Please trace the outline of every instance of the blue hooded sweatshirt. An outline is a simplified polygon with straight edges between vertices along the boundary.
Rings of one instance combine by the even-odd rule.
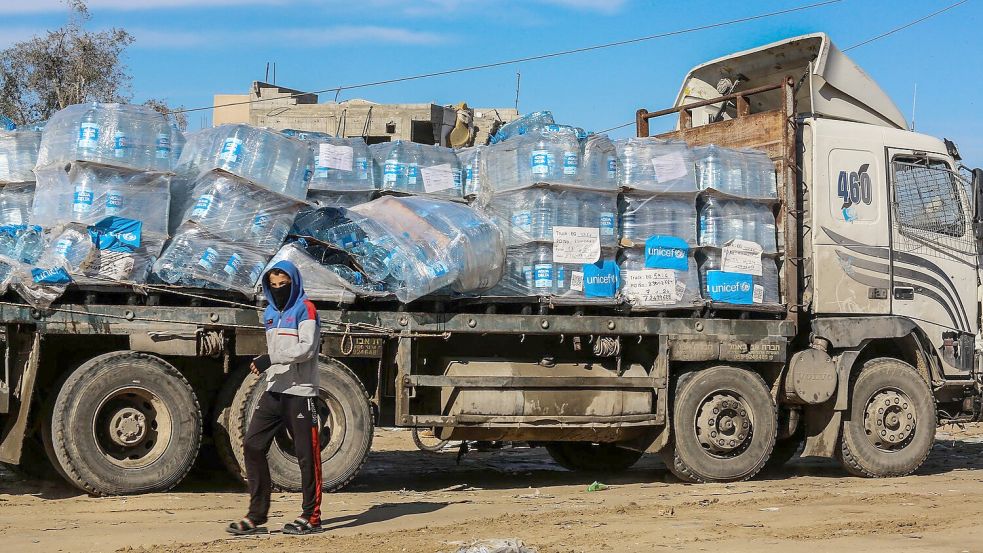
[[[320,345],[320,322],[315,307],[305,294],[301,274],[293,263],[284,260],[278,262],[262,276],[262,288],[268,304],[264,314],[264,323],[271,365],[265,372],[268,391],[307,397],[317,396],[319,388],[318,356]],[[277,269],[284,272],[291,278],[291,294],[283,309],[279,311],[275,306],[269,284],[269,272]]]

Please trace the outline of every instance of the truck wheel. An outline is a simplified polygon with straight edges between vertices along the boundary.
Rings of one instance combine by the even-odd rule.
[[[935,399],[928,382],[911,365],[895,359],[881,358],[866,362],[853,384],[849,409],[843,422],[840,452],[843,467],[853,475],[869,477],[884,477],[905,476],[916,470],[927,457],[932,447],[937,423]]]
[[[192,467],[200,446],[202,431],[202,416],[197,399],[189,383],[177,369],[160,358],[142,353],[125,351],[100,355],[84,363],[69,376],[57,394],[51,418],[51,443],[59,465],[70,483],[92,494],[103,495],[132,494],[167,490],[178,484]]]
[[[373,437],[373,422],[371,405],[364,387],[347,366],[332,358],[321,358],[319,365],[320,373],[320,392],[317,402],[322,428],[320,434],[322,469],[322,489],[330,492],[342,488],[355,477],[368,455]],[[239,466],[245,467],[243,442],[251,415],[265,390],[265,380],[251,374],[245,380],[236,395],[230,410],[229,429],[232,446]],[[268,459],[273,486],[281,491],[301,492],[301,473],[293,452],[293,443],[289,432],[285,428],[275,438],[268,454]]]
[[[553,442],[545,444],[547,451],[553,460],[562,467],[572,471],[599,472],[614,472],[626,470],[635,464],[641,457],[643,452],[621,447],[614,443],[570,442]]]
[[[777,410],[767,385],[757,373],[728,366],[717,366],[686,375],[677,382],[672,421],[673,438],[662,451],[665,464],[674,475],[686,482],[726,482],[746,480],[758,473],[768,460],[775,443],[777,431]]]
[[[211,419],[212,425],[212,436],[219,458],[229,474],[243,482],[245,478],[243,470],[237,459],[230,436],[230,416],[232,404],[239,389],[250,374],[247,366],[231,372],[224,382],[217,396]]]

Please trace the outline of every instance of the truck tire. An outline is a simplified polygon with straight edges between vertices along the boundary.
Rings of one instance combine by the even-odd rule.
[[[322,357],[319,364],[320,373],[319,418],[321,424],[322,489],[329,492],[341,489],[355,477],[367,458],[373,438],[373,423],[372,410],[368,395],[359,380],[349,368],[335,359]],[[265,380],[251,373],[246,377],[235,396],[230,412],[229,437],[239,466],[245,467],[243,442],[251,415],[265,390]],[[267,456],[273,485],[278,491],[301,492],[301,473],[293,452],[293,444],[285,428],[275,438]]]
[[[674,475],[686,482],[731,482],[749,479],[759,472],[768,460],[775,443],[777,431],[777,409],[768,387],[758,373],[729,366],[716,366],[685,375],[677,381],[672,420],[672,440],[661,450],[666,466]]]
[[[176,368],[156,356],[130,351],[119,351],[98,356],[84,363],[71,373],[57,394],[51,418],[51,443],[58,462],[69,483],[91,494],[102,495],[133,494],[168,490],[178,484],[188,473],[197,457],[202,435],[202,414],[195,394],[189,383]]]
[[[570,442],[552,442],[545,445],[547,451],[553,460],[562,467],[572,471],[597,472],[617,472],[626,470],[638,462],[644,452],[621,447],[614,443]]]
[[[937,420],[935,399],[929,384],[914,367],[899,360],[879,357],[865,363],[852,385],[850,405],[843,422],[839,454],[843,467],[853,475],[868,477],[886,477],[905,476],[915,471],[927,457],[933,445]]]
[[[244,472],[236,456],[230,434],[230,428],[231,408],[237,392],[250,373],[248,367],[243,367],[231,372],[227,377],[218,393],[211,417],[212,427],[212,436],[219,459],[230,475],[241,481],[245,480]]]

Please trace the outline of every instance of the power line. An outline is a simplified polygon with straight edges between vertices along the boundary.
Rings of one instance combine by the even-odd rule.
[[[969,0],[962,0],[930,14],[901,26],[894,28],[886,32],[866,40],[843,49],[842,51],[845,52],[870,43],[915,25],[945,12],[967,2]]]
[[[842,49],[841,51],[845,52],[871,43],[913,26],[968,2],[968,0],[962,0],[925,16],[889,30],[871,38]],[[600,134],[626,127],[636,123],[637,121],[633,120],[626,123],[602,130],[597,132]]]
[[[334,87],[308,92],[303,92],[271,98],[264,98],[203,107],[178,110],[172,113],[183,113],[207,110],[223,107],[229,107],[297,97],[312,94],[318,94],[363,88],[474,71],[532,61],[536,61],[609,48],[637,43],[732,25],[820,7],[841,2],[841,0],[825,0],[819,2],[767,13],[657,34],[601,44],[483,64],[377,81]]]

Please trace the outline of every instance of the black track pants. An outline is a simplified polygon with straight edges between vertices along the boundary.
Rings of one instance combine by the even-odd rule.
[[[270,392],[264,392],[252,417],[244,441],[246,473],[250,495],[249,519],[256,524],[263,524],[267,521],[271,495],[271,481],[267,453],[276,434],[286,426],[290,430],[302,476],[303,500],[303,517],[315,525],[320,523],[321,485],[321,464],[319,434],[320,427],[314,398]]]

